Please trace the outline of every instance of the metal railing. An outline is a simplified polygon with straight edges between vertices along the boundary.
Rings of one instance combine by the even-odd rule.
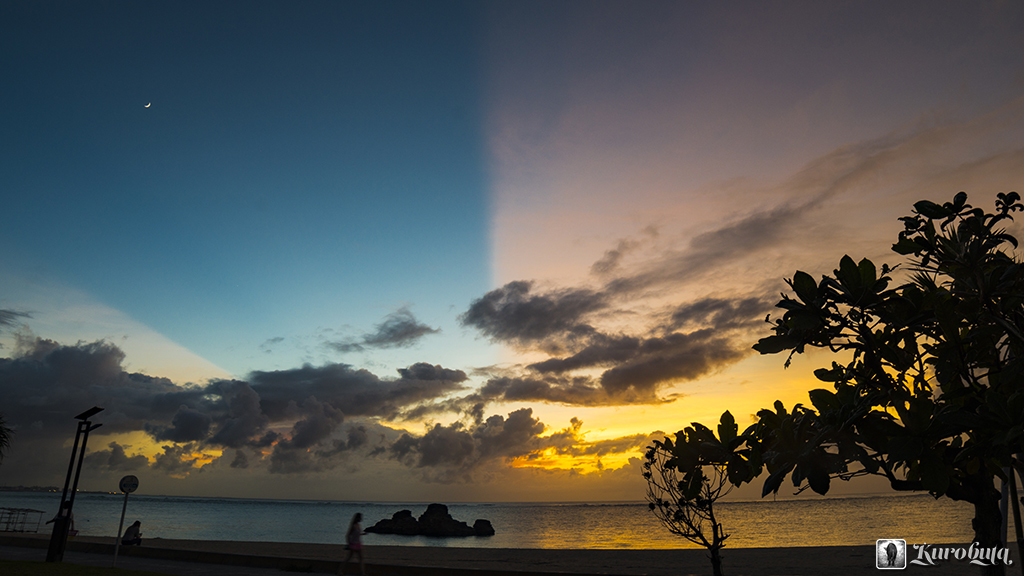
[[[40,510],[12,508],[0,508],[0,531],[9,532],[30,532],[34,533],[38,532],[41,524],[41,520],[44,512]]]

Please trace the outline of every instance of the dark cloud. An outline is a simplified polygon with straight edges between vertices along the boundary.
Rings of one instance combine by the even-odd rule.
[[[538,439],[545,429],[545,425],[538,419],[533,417],[531,408],[524,408],[509,413],[507,419],[499,415],[493,415],[489,417],[481,424],[476,426],[473,431],[473,436],[478,442],[478,453],[480,459],[505,458],[514,458],[524,456],[538,448]]]
[[[344,420],[344,414],[329,404],[322,403],[314,397],[308,397],[301,406],[303,417],[294,424],[289,435],[277,442],[270,456],[270,473],[293,473],[325,470],[330,465],[319,455],[310,454],[310,449],[330,437],[335,430]]]
[[[347,450],[354,450],[368,445],[370,438],[366,426],[359,425],[361,426],[352,426],[347,429],[347,440],[346,444]]]
[[[606,308],[609,302],[602,293],[583,288],[556,289],[545,293],[533,292],[533,282],[515,281],[489,292],[479,299],[472,302],[469,309],[459,317],[463,325],[473,327],[493,340],[528,347],[536,345],[552,338],[562,340],[585,337],[593,333],[593,328],[584,319],[590,314]]]
[[[566,377],[552,376],[498,376],[487,381],[473,400],[479,399],[487,403],[498,402],[508,403],[543,402],[583,406],[596,406],[659,402],[653,397],[641,398],[635,395],[631,397],[624,394],[617,397],[612,396],[589,376]]]
[[[91,452],[85,457],[84,464],[89,467],[96,469],[104,469],[114,471],[130,471],[139,469],[148,466],[149,462],[147,457],[141,454],[137,454],[132,456],[128,456],[124,447],[115,442],[109,442],[107,450],[103,450]]]
[[[406,306],[387,316],[383,322],[377,325],[373,333],[364,335],[363,340],[364,345],[381,348],[407,347],[415,343],[424,336],[440,332],[440,330],[419,322],[416,319]]]
[[[727,330],[737,328],[750,328],[760,326],[768,313],[773,310],[775,299],[756,297],[744,297],[733,299],[707,297],[678,306],[672,313],[669,327],[674,329],[682,327],[712,327],[718,330]]]
[[[389,446],[386,453],[391,457],[397,460],[407,463],[414,461],[416,451],[419,443],[419,439],[411,434],[407,433],[403,433],[400,437]]]
[[[456,382],[463,382],[467,380],[467,376],[465,372],[461,370],[446,369],[439,365],[432,365],[428,363],[420,362],[412,365],[406,368],[401,368],[397,370],[400,376],[404,379],[411,381]]]
[[[298,474],[323,471],[332,468],[331,464],[323,459],[317,458],[306,450],[282,449],[275,449],[270,458],[269,472],[275,474]]]
[[[289,439],[278,442],[278,447],[285,445],[300,449],[305,449],[317,444],[330,435],[344,420],[344,415],[339,409],[319,401],[313,396],[303,402],[304,418],[296,422],[293,427]]]
[[[211,444],[234,448],[250,445],[253,438],[263,432],[272,420],[262,411],[260,395],[248,383],[240,381],[218,381],[209,385],[206,390],[206,396],[218,399],[207,406],[217,415],[218,427],[209,441]]]
[[[735,343],[726,338],[717,336],[714,330],[707,329],[689,333],[675,333],[662,337],[650,338],[642,342],[633,357],[605,371],[600,378],[601,386],[614,396],[631,390],[642,396],[654,395],[661,386],[678,380],[694,380],[726,365],[736,362],[750,353],[748,347],[738,348]]]
[[[607,250],[603,256],[591,266],[591,273],[597,275],[602,276],[607,275],[615,271],[619,266],[621,259],[628,253],[636,249],[638,242],[627,239],[621,239],[615,249]]]
[[[351,340],[347,340],[345,341],[326,341],[323,345],[337,352],[342,353],[360,352],[366,349],[361,343]]]
[[[213,418],[209,415],[182,405],[173,418],[170,427],[166,427],[147,423],[145,429],[158,441],[189,442],[207,439]]]
[[[569,299],[568,311],[557,311],[564,301],[555,295],[530,295],[530,284],[513,283],[500,290],[502,296],[491,299],[498,303],[485,308],[492,311],[478,326],[488,326],[490,336],[501,334],[521,344],[527,339],[514,336],[522,332],[520,317],[562,317],[572,320],[546,324],[543,333],[547,345],[536,347],[548,353],[549,358],[529,365],[530,374],[505,375],[490,379],[475,396],[468,396],[456,402],[418,407],[423,413],[463,407],[470,401],[530,402],[538,401],[589,406],[662,402],[661,390],[676,383],[695,380],[737,361],[750,353],[751,331],[759,327],[772,302],[759,297],[716,298],[708,297],[676,306],[654,318],[654,323],[645,333],[637,335],[604,333],[586,324],[577,299]],[[511,309],[521,305],[537,312],[518,314],[504,311],[506,301]],[[572,375],[578,371],[596,369],[604,369],[599,377]],[[592,296],[588,302],[612,302],[612,297]],[[508,330],[500,326],[505,320],[513,324]],[[691,328],[688,333],[678,328]]]
[[[31,318],[29,314],[12,310],[4,309],[0,309],[0,328],[16,326],[20,318]]]
[[[195,443],[162,446],[163,452],[155,455],[155,462],[151,468],[163,472],[170,476],[182,478],[196,471],[202,471],[203,466],[214,459],[212,455],[201,452]]]
[[[252,388],[258,391],[264,413],[276,420],[286,417],[289,402],[313,396],[332,405],[350,416],[374,416],[388,418],[400,417],[405,410],[421,402],[429,401],[463,389],[462,383],[468,379],[462,370],[450,370],[437,365],[418,363],[399,371],[400,377],[393,380],[384,380],[364,369],[356,369],[344,364],[330,364],[320,367],[306,366],[297,369],[269,372],[253,372],[250,376]]]
[[[421,404],[437,402],[464,388],[465,372],[422,362],[400,369],[395,378],[383,379],[367,371],[340,364],[271,372],[254,372],[248,380],[215,380],[203,385],[177,385],[167,379],[129,373],[123,369],[124,354],[116,345],[103,341],[68,346],[23,334],[16,338],[18,357],[0,359],[0,390],[6,422],[16,430],[18,440],[4,466],[8,470],[30,460],[37,469],[42,454],[52,454],[45,466],[59,469],[59,459],[54,450],[18,451],[33,446],[61,446],[74,431],[74,415],[94,405],[105,409],[94,419],[104,425],[92,434],[94,443],[113,433],[144,431],[157,441],[166,443],[151,469],[180,476],[209,461],[205,452],[235,448],[234,468],[266,463],[277,473],[320,469],[333,463],[306,460],[328,460],[345,452],[377,450],[382,442],[373,440],[366,428],[349,427],[346,438],[340,426],[349,417],[398,418]],[[89,455],[93,465],[108,468],[143,465],[142,459],[126,455],[121,447],[111,446]]]
[[[685,250],[667,251],[638,271],[615,278],[606,283],[602,289],[610,295],[625,297],[668,286],[680,286],[697,281],[711,271],[724,267],[740,259],[749,258],[752,254],[773,248],[788,238],[789,233],[805,215],[819,205],[819,201],[813,200],[796,205],[786,204],[747,215],[730,224],[694,237]]]
[[[472,482],[479,474],[494,470],[496,464],[516,461],[533,461],[554,455],[586,458],[597,461],[596,466],[601,467],[600,458],[613,455],[640,455],[653,438],[662,438],[664,433],[639,434],[593,442],[586,441],[582,421],[573,417],[568,428],[545,435],[546,426],[534,416],[531,408],[523,408],[509,413],[506,418],[496,414],[470,425],[458,421],[447,425],[436,424],[430,427],[421,436],[405,432],[390,445],[385,453],[389,457],[421,471],[425,480],[435,482]]]
[[[50,340],[16,335],[16,358],[0,358],[0,395],[3,399],[5,418],[11,426],[37,438],[66,439],[69,429],[74,433],[73,416],[93,406],[103,406],[101,434],[142,430],[146,422],[154,417],[168,423],[182,402],[162,406],[154,405],[154,398],[185,390],[167,379],[127,372],[122,369],[124,353],[114,345],[103,341],[64,346]]]
[[[270,353],[273,351],[273,347],[280,343],[284,341],[284,337],[274,337],[268,339],[261,344],[259,348],[266,353]]]
[[[249,467],[249,459],[245,452],[238,448],[235,452],[235,456],[230,465],[231,468],[245,469]]]
[[[473,393],[465,396],[449,398],[438,401],[418,404],[414,407],[403,412],[401,416],[403,420],[417,421],[427,419],[434,416],[449,414],[468,413],[472,405],[481,402],[480,394]]]
[[[255,449],[251,452],[238,450],[231,467],[262,467],[272,474],[296,474],[317,473],[332,470],[342,465],[348,471],[356,471],[366,459],[388,454],[390,447],[400,441],[403,431],[393,429],[372,420],[365,420],[342,428],[342,414],[332,412],[330,405],[313,399],[298,407],[305,415],[293,425],[291,430],[278,436],[270,451]]]
[[[487,405],[494,403],[517,403],[540,402],[582,406],[600,406],[663,402],[663,399],[648,397],[642,398],[635,394],[621,394],[614,398],[590,376],[578,376],[523,374],[512,373],[491,376],[477,391],[461,396],[418,405],[403,415],[410,420],[422,420],[429,417],[447,414],[461,414],[477,423],[482,423]]]
[[[432,334],[439,333],[440,329],[431,327],[418,321],[407,307],[403,307],[388,315],[380,324],[375,327],[374,332],[365,334],[358,340],[338,341],[329,341],[324,344],[330,348],[342,353],[362,351],[367,348],[404,348],[413,346],[425,336]]]
[[[645,244],[659,236],[659,231],[654,225],[643,228],[641,238],[626,238],[620,239],[616,247],[606,251],[602,257],[591,266],[591,274],[601,277],[606,277],[620,270],[622,262],[627,255],[637,251]]]
[[[737,361],[749,354],[755,332],[774,303],[760,296],[707,296],[693,301],[636,312],[630,307],[647,295],[630,286],[635,280],[637,288],[650,285],[649,281],[634,275],[615,278],[600,289],[568,288],[538,291],[532,282],[511,282],[473,302],[459,320],[495,341],[546,353],[549,358],[528,365],[529,373],[505,375],[489,380],[477,395],[417,407],[418,415],[465,408],[471,402],[543,401],[587,406],[663,402],[662,390],[679,382],[695,380]],[[610,272],[623,253],[633,248],[637,242],[624,240],[598,263],[599,272]],[[603,325],[647,325],[637,333],[612,333],[602,330]],[[599,377],[592,376],[594,368],[603,370]]]
[[[420,438],[415,447],[419,457],[417,467],[464,467],[473,462],[476,450],[476,444],[472,436],[461,423],[457,422],[447,426],[436,424],[425,434]]]
[[[123,371],[124,353],[105,341],[64,346],[45,339],[27,339],[19,345],[23,356],[0,360],[0,388],[18,434],[19,446],[60,446],[73,431],[72,415],[94,404],[106,408],[96,419],[104,425],[93,433],[93,442],[102,446],[105,433],[143,431],[162,444],[161,451],[150,459],[108,439],[105,448],[86,455],[89,467],[104,472],[149,470],[182,479],[219,460],[224,468],[263,469],[275,474],[316,473],[344,465],[351,470],[367,456],[387,456],[420,471],[426,481],[468,482],[478,474],[491,474],[507,461],[535,458],[553,448],[560,454],[604,455],[632,445],[633,441],[583,448],[581,434],[545,434],[545,426],[528,407],[485,418],[487,403],[538,400],[587,405],[632,401],[630,389],[613,398],[606,387],[592,378],[551,374],[538,378],[493,377],[479,390],[465,394],[466,372],[420,362],[399,370],[395,378],[383,380],[370,372],[339,364],[251,374],[247,380],[216,380],[203,385],[178,386],[167,380]],[[388,428],[373,419],[402,417],[427,406],[464,415],[464,421],[433,425],[419,435]],[[59,474],[65,455],[62,451],[34,450],[33,455],[49,454],[46,466]],[[14,452],[9,464],[23,467],[30,459]]]
[[[321,457],[331,457],[361,449],[370,445],[371,441],[370,433],[366,425],[349,426],[346,432],[346,438],[342,439],[335,439],[330,448],[318,451],[317,455]],[[383,450],[383,447],[374,447]]]
[[[546,426],[533,416],[531,407],[510,412],[507,419],[499,415],[494,415],[481,422],[468,427],[460,421],[447,425],[435,424],[419,437],[406,433],[390,446],[389,453],[394,458],[419,468],[444,468],[453,471],[467,472],[484,462],[500,458],[513,458],[525,455],[539,447],[537,439],[543,432]]]
[[[639,404],[656,404],[673,401],[681,397],[681,393],[663,394],[665,387],[684,381],[693,381],[737,361],[751,352],[745,347],[738,347],[730,339],[714,337],[714,332],[704,330],[689,334],[677,333],[645,339],[626,337],[607,340],[566,358],[553,358],[528,366],[533,373],[492,376],[476,393],[420,405],[406,414],[411,419],[419,419],[436,414],[461,413],[479,419],[485,406],[494,403],[519,403],[540,402],[582,406],[609,406]],[[607,367],[599,376],[570,374],[575,370],[596,368]]]
[[[644,340],[638,337],[630,336],[609,336],[601,334],[592,338],[589,344],[576,353],[566,357],[554,357],[547,360],[531,364],[529,368],[541,373],[563,373],[584,368],[612,365],[627,361],[635,357],[643,344]]]

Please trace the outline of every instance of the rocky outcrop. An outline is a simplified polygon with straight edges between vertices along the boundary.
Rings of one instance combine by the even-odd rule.
[[[474,529],[464,522],[455,520],[448,512],[447,506],[440,504],[430,504],[418,520],[422,535],[442,537],[469,536],[475,535]]]
[[[490,521],[483,519],[477,519],[474,523],[473,528],[475,535],[480,536],[491,536],[495,534],[495,531],[490,522]]]
[[[447,505],[431,503],[417,521],[409,510],[402,510],[394,514],[390,520],[382,520],[364,530],[369,533],[409,535],[419,535],[439,537],[490,536],[495,533],[490,521],[482,519],[477,519],[472,527],[464,522],[456,520],[448,513]]]
[[[412,514],[410,510],[402,510],[395,513],[390,520],[386,519],[380,521],[373,526],[366,528],[364,532],[370,532],[386,534],[413,535],[420,534],[419,524]]]

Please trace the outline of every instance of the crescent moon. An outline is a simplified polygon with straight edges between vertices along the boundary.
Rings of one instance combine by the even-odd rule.
[[[148,103],[143,107],[148,108],[151,106],[151,103]]]

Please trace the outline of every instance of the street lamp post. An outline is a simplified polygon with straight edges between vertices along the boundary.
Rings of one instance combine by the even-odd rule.
[[[58,512],[53,521],[54,525],[46,560],[48,562],[62,562],[72,518],[72,510],[78,485],[89,433],[103,424],[94,425],[88,420],[104,408],[94,407],[74,417],[79,421],[71,456],[67,475]],[[71,480],[74,471],[74,482],[71,486]],[[69,498],[69,484],[71,489]]]

